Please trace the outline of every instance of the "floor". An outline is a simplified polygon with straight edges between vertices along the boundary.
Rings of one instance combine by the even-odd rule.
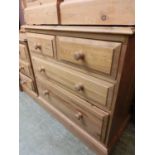
[[[24,93],[19,93],[19,105],[20,121],[19,119],[20,125],[19,123],[20,128],[19,141],[20,142],[19,149],[19,154],[22,155],[95,155],[95,153],[93,152],[77,138],[73,135],[67,130],[57,121],[41,107],[37,104],[34,100]],[[134,130],[134,125],[130,123],[126,130],[122,136],[114,149],[112,155],[134,155],[134,134],[135,128]]]

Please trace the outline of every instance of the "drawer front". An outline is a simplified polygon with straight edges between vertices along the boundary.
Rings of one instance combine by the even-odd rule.
[[[135,5],[134,7],[135,0],[124,0],[126,1],[118,0],[71,0],[64,0],[64,2],[62,2],[60,6],[61,12],[61,24],[72,25],[134,25],[135,23]]]
[[[57,7],[56,2],[50,3],[41,3],[41,1],[39,5],[30,6],[24,9],[24,17],[26,24],[58,24]]]
[[[28,61],[29,63],[29,58],[28,51],[26,45],[22,44],[20,44],[19,47],[19,53],[20,59],[25,60],[23,61]]]
[[[34,85],[32,79],[31,79],[24,75],[20,73],[20,83],[22,87],[22,88],[28,90],[26,89],[33,91],[35,90]]]
[[[46,80],[50,81],[54,81],[70,91],[75,94],[95,105],[100,106],[98,107],[103,108],[103,106],[109,107],[111,103],[113,90],[114,85],[110,83],[82,73],[75,71],[72,69],[62,66],[61,65],[46,61],[37,58],[33,58],[33,63],[35,71],[35,74],[40,77],[42,77]]]
[[[93,108],[89,103],[70,93],[61,88],[57,85],[53,83],[48,82],[44,80],[38,79],[37,82],[38,87],[39,91],[39,96],[40,96],[51,104],[58,109],[70,119],[80,126],[82,128],[85,130],[95,138],[99,140],[100,140],[101,136],[101,132],[103,137],[105,136],[106,129],[108,118],[108,114],[96,108]]]
[[[19,69],[21,73],[29,77],[33,78],[32,68],[31,68],[30,64],[26,62],[20,61],[19,65]]]
[[[54,55],[54,51],[55,37],[50,35],[46,35],[33,33],[28,33],[27,35],[28,39],[28,43],[30,51],[31,52],[32,52],[44,55],[44,56],[53,57]]]
[[[121,47],[121,43],[111,42],[95,40],[87,39],[76,38],[68,37],[57,37],[57,41],[58,57],[59,60],[62,60],[74,63],[79,65],[85,67],[85,69],[89,69],[89,68],[102,72],[106,74],[115,76],[117,72],[117,70],[119,59],[120,51]]]

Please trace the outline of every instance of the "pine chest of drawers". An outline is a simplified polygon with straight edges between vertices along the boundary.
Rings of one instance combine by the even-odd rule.
[[[95,27],[61,26],[24,26],[26,32],[28,44],[32,61],[33,68],[39,94],[35,99],[59,120],[70,130],[99,154],[105,155],[109,154],[114,144],[121,134],[129,119],[131,99],[134,88],[134,29],[131,27]],[[26,56],[23,53],[23,60]]]

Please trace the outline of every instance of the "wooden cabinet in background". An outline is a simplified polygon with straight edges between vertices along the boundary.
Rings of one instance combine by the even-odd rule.
[[[135,5],[134,7],[135,0],[81,0],[22,0],[23,2],[24,13],[25,23],[29,25],[47,25],[51,24],[72,25],[134,25],[135,23]]]
[[[134,5],[135,1],[133,0],[85,0],[64,0],[60,5],[61,24],[66,25],[133,25],[135,24],[134,17],[135,14],[134,9],[135,11]]]
[[[58,24],[57,6],[57,0],[23,0],[24,11],[24,15],[25,21],[27,24]]]
[[[28,46],[27,41],[27,37],[26,33],[22,30],[19,35],[19,71],[20,77],[19,75],[20,84],[20,88],[24,91],[30,94],[30,95],[32,94],[36,96],[37,94],[37,87],[34,75],[31,59],[31,55],[30,55]]]

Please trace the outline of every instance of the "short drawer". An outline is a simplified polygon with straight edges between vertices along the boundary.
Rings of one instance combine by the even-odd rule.
[[[66,89],[79,96],[87,101],[100,107],[101,108],[105,107],[103,106],[110,107],[111,101],[112,100],[114,84],[101,80],[96,78],[74,70],[55,63],[46,61],[35,57],[35,59],[33,56],[33,64],[35,72],[35,75],[38,77],[42,77],[46,80],[51,81],[53,81],[57,83]]]
[[[32,68],[31,67],[30,63],[26,62],[20,60],[19,65],[19,71],[23,74],[29,77],[33,78]]]
[[[57,50],[58,48],[57,55],[59,60],[70,62],[82,66],[86,69],[93,69],[104,73],[112,76],[116,76],[118,65],[121,47],[121,43],[117,42],[113,42],[96,40],[87,39],[68,37],[63,37],[59,36],[58,38],[57,36]]]
[[[30,52],[35,53],[41,54],[45,56],[52,57],[54,56],[54,51],[55,37],[50,35],[46,35],[33,33],[28,33],[27,35],[28,39],[28,43],[30,51]]]
[[[20,83],[23,89],[26,90],[24,89],[31,91],[35,91],[34,84],[32,79],[20,73]]]
[[[63,89],[57,85],[49,82],[39,79],[38,78],[37,83],[39,91],[39,96],[46,100],[47,101],[59,110],[69,118],[90,134],[95,138],[98,140],[104,139],[105,134],[107,126],[108,120],[108,113],[105,112],[95,107],[93,107],[87,102],[74,95]]]
[[[28,50],[26,46],[27,45],[21,44],[19,44],[19,55],[20,59],[25,60],[23,61],[28,61],[29,63],[29,57]]]

